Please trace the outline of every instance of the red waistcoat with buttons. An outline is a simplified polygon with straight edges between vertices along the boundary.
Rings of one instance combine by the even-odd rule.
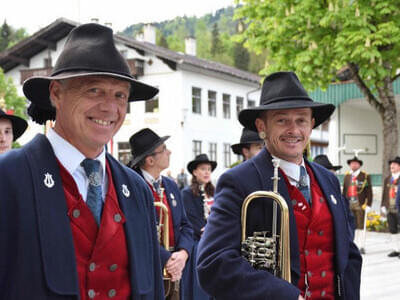
[[[96,224],[94,217],[81,196],[74,180],[65,168],[59,162],[64,192],[65,193],[72,232],[76,258],[81,300],[96,299],[103,300],[108,299],[128,300],[131,294],[128,255],[124,227],[125,218],[119,206],[118,200],[111,174],[110,168],[107,161],[106,167],[106,171],[108,178],[108,189],[103,208],[100,227]]]
[[[307,172],[310,177],[311,187],[311,195],[312,203],[311,207],[300,191],[294,186],[290,184],[286,176],[284,176],[293,205],[293,209],[296,220],[300,257],[300,268],[301,274],[298,286],[301,291],[302,296],[307,299],[335,299],[335,282],[334,251],[335,247],[334,242],[334,233],[332,217],[326,200],[311,170],[307,165]]]
[[[168,221],[169,227],[168,225],[169,231],[169,247],[172,248],[175,246],[174,228],[172,212],[168,202],[166,192],[164,188],[163,193],[163,199],[162,203],[167,207],[168,211]],[[160,202],[160,198],[159,194],[155,191],[152,185],[147,182],[152,192],[154,200],[154,202]],[[160,222],[159,218],[160,214],[160,208],[156,206],[156,210],[157,220]],[[162,228],[161,235],[161,240],[163,237],[163,230]]]

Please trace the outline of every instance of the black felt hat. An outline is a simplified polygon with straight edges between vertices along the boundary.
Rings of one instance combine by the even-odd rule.
[[[400,157],[398,156],[397,156],[393,159],[389,160],[389,165],[392,163],[396,163],[400,165]]]
[[[207,154],[200,154],[196,156],[194,160],[190,161],[187,166],[188,171],[192,174],[193,171],[199,164],[208,163],[211,165],[211,169],[213,172],[217,165],[217,163],[218,162],[209,160]]]
[[[323,166],[329,170],[333,170],[335,171],[340,169],[343,167],[340,165],[334,166],[329,160],[327,156],[323,154],[319,155],[317,155],[313,160],[313,162],[317,163]]]
[[[148,128],[144,128],[131,136],[129,140],[131,148],[132,158],[130,165],[130,167],[133,167],[144,158],[149,155],[152,154],[155,149],[166,141],[170,136],[166,136],[162,137],[158,136],[155,132]]]
[[[351,162],[355,161],[359,163],[361,167],[363,165],[363,161],[361,160],[356,156],[355,156],[352,158],[347,160],[347,164],[350,165]]]
[[[242,133],[240,140],[240,143],[235,144],[231,145],[231,148],[234,153],[239,155],[243,154],[241,152],[242,148],[250,144],[263,144],[265,140],[263,140],[259,137],[258,132],[245,128],[243,128]]]
[[[13,134],[13,141],[14,141],[18,138],[24,133],[27,128],[28,124],[24,119],[14,115],[8,114],[1,109],[0,110],[0,119],[6,119],[10,120],[12,124]]]
[[[131,90],[128,101],[132,101],[147,100],[152,98],[158,93],[158,89],[137,80],[132,76],[127,62],[117,49],[114,42],[113,31],[108,27],[93,23],[87,23],[79,26],[73,29],[68,36],[63,49],[50,76],[34,76],[27,79],[23,85],[23,91],[26,97],[32,102],[36,104],[38,109],[49,110],[54,110],[49,99],[49,86],[51,81],[70,78],[86,76],[106,76],[128,81],[131,85]]]
[[[256,131],[255,121],[259,116],[262,111],[271,110],[306,108],[312,108],[312,115],[315,120],[314,128],[318,126],[330,117],[336,106],[329,104],[315,102],[310,98],[294,72],[277,72],[266,77],[263,83],[259,106],[242,110],[239,114],[239,120],[242,125],[249,129]]]

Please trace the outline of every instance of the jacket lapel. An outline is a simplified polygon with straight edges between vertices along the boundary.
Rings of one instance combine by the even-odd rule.
[[[72,235],[69,219],[67,215],[67,207],[59,169],[55,155],[50,144],[44,135],[37,135],[34,139],[23,148],[26,154],[31,173],[32,178],[39,233],[39,238],[42,254],[44,273],[48,286],[54,293],[64,295],[79,295],[77,271]]]
[[[152,244],[150,238],[151,234],[149,227],[149,215],[150,211],[146,208],[146,200],[144,197],[143,189],[147,189],[150,196],[150,190],[145,182],[135,173],[130,176],[137,176],[138,181],[143,181],[142,185],[134,185],[135,181],[126,173],[130,170],[125,170],[111,155],[107,154],[107,159],[110,165],[112,175],[115,188],[118,198],[119,204],[126,218],[125,227],[125,232],[128,248],[130,268],[130,276],[133,295],[139,295],[150,291],[152,285],[151,283],[150,272],[143,272],[151,265],[152,261],[151,253],[147,252],[148,247],[144,246]]]

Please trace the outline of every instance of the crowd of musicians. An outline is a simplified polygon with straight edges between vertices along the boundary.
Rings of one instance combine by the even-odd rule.
[[[0,109],[0,299],[135,299],[171,299],[192,300],[211,299],[248,300],[285,299],[292,300],[315,299],[359,299],[362,255],[365,251],[365,234],[366,216],[372,205],[372,188],[370,176],[360,168],[364,164],[357,156],[347,161],[351,171],[345,174],[343,191],[334,172],[342,166],[333,166],[325,155],[320,155],[312,162],[304,155],[312,130],[328,119],[336,107],[312,101],[294,72],[276,72],[264,78],[259,106],[242,110],[238,117],[243,129],[239,143],[232,145],[232,152],[243,156],[243,162],[225,172],[214,187],[210,177],[218,164],[202,153],[186,164],[190,183],[183,169],[176,181],[160,174],[168,169],[171,153],[166,143],[170,136],[160,136],[149,128],[142,129],[132,135],[130,141],[132,159],[126,167],[107,153],[105,146],[122,125],[129,101],[145,101],[154,97],[159,90],[132,77],[128,65],[115,46],[111,29],[97,24],[82,24],[71,31],[51,75],[31,77],[23,85],[24,94],[31,103],[28,112],[35,122],[42,124],[49,120],[55,120],[55,126],[45,135],[39,134],[22,148],[10,151],[11,145],[27,128],[27,122]],[[400,173],[400,156],[389,161],[391,173],[385,180],[382,202],[382,213],[388,218],[393,247],[390,257],[399,257],[397,236],[398,212],[397,186]],[[274,191],[287,211],[287,220],[274,202],[264,198],[253,200],[247,211],[246,226],[243,231],[243,200],[255,191]],[[287,244],[282,246],[283,237],[272,233],[286,222]],[[289,252],[284,262],[280,247]],[[244,233],[248,249],[243,251]],[[274,225],[272,216],[280,222]]]

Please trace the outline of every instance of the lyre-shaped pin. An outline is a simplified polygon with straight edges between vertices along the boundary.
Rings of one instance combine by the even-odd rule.
[[[130,192],[127,186],[128,185],[122,184],[122,192],[124,195],[124,196],[128,198],[130,196]]]
[[[52,177],[52,174],[49,173],[45,173],[44,175],[45,177],[43,181],[45,186],[48,188],[52,188],[55,184],[55,183]]]

